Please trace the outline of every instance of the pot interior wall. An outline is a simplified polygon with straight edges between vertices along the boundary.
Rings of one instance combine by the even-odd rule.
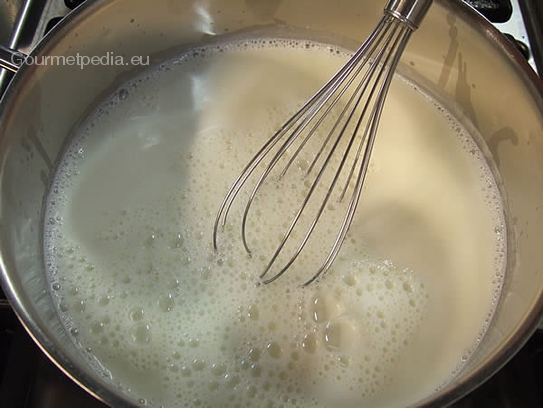
[[[541,88],[536,87],[526,64],[499,38],[499,34],[452,0],[435,1],[422,26],[414,36],[403,58],[404,69],[422,78],[425,85],[456,101],[459,108],[480,131],[499,172],[508,208],[509,263],[504,290],[491,327],[468,365],[450,385],[425,402],[444,404],[468,391],[504,363],[529,335],[542,308],[543,258],[539,240],[543,227],[543,106]],[[57,65],[51,67],[27,66],[18,74],[1,105],[1,228],[0,233],[4,287],[30,332],[54,360],[88,389],[116,406],[130,406],[130,402],[117,398],[115,386],[93,371],[94,362],[84,362],[56,314],[45,277],[40,233],[42,220],[43,201],[59,155],[71,130],[104,91],[128,76],[131,67],[114,65],[79,66]],[[277,0],[183,1],[160,0],[153,2],[133,0],[91,2],[54,31],[35,52],[40,55],[121,55],[127,60],[133,56],[156,56],[173,49],[201,42],[211,42],[240,31],[276,27],[310,30],[350,43],[362,42],[382,15],[382,1],[306,0],[286,1]]]

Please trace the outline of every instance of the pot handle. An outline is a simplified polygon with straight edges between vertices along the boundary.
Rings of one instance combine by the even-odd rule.
[[[4,46],[0,45],[0,67],[12,72],[17,72],[24,62],[27,55],[23,53]]]

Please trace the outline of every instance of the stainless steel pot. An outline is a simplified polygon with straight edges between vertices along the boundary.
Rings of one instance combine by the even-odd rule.
[[[474,388],[494,373],[524,344],[538,324],[543,308],[543,253],[541,246],[543,227],[543,87],[521,56],[492,26],[465,5],[455,0],[436,0],[420,29],[413,37],[403,58],[404,68],[445,97],[452,98],[480,131],[497,165],[507,206],[509,249],[508,268],[503,292],[491,326],[471,360],[450,384],[416,405],[446,406]],[[2,285],[16,312],[32,337],[59,367],[91,393],[116,407],[137,406],[94,368],[96,364],[83,358],[57,315],[45,276],[41,234],[43,203],[56,161],[70,131],[81,119],[96,99],[112,85],[126,78],[133,65],[86,65],[22,65],[0,104],[0,240]],[[281,26],[314,31],[355,44],[363,40],[381,16],[383,1],[319,0],[155,0],[97,0],[86,4],[68,17],[46,37],[30,55],[38,60],[45,55],[66,56],[122,56],[126,62],[134,56],[155,56],[174,48],[201,42],[211,42],[223,35],[260,28]]]

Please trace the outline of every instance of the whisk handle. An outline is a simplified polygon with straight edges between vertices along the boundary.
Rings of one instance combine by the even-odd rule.
[[[385,8],[385,12],[386,12],[402,21],[414,30],[416,30],[426,14],[433,0],[390,0]]]

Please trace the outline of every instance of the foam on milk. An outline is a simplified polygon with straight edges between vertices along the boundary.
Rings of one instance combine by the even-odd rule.
[[[404,80],[396,77],[389,95],[360,207],[341,254],[326,276],[303,290],[298,284],[313,272],[297,268],[269,286],[255,287],[264,260],[260,255],[274,248],[285,221],[280,214],[253,219],[255,256],[249,258],[243,251],[235,221],[226,225],[219,256],[212,251],[211,236],[215,213],[229,184],[263,141],[346,59],[345,53],[333,47],[304,41],[265,39],[199,48],[132,81],[116,92],[78,132],[59,165],[48,200],[44,236],[51,287],[66,325],[86,354],[102,372],[143,405],[159,407],[206,406],[403,406],[424,397],[448,381],[467,359],[484,333],[500,291],[505,262],[505,231],[500,194],[482,153],[464,127],[429,97]],[[290,201],[290,192],[266,199],[255,212],[268,210],[276,200]],[[312,244],[303,261],[309,263],[328,248]],[[294,183],[291,195],[300,194],[302,188]]]

